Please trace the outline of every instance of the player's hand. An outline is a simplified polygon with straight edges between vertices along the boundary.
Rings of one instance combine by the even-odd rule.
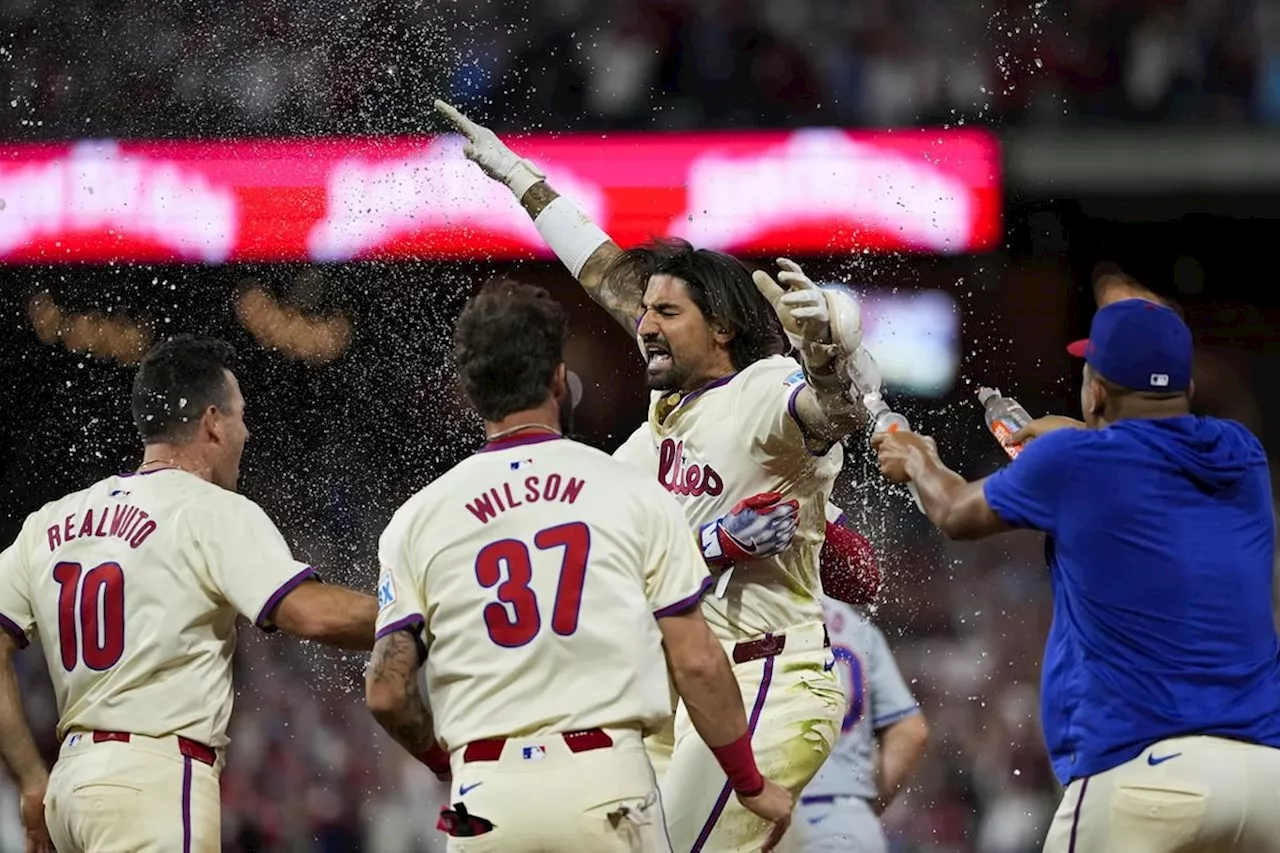
[[[485,174],[509,187],[518,199],[533,185],[545,179],[545,174],[528,160],[519,156],[500,140],[492,130],[474,122],[448,103],[438,99],[434,103],[435,109],[446,118],[468,141],[463,150],[464,156],[479,166]]]
[[[709,563],[718,565],[773,556],[784,551],[790,546],[798,525],[798,502],[794,500],[783,501],[779,492],[767,492],[752,496],[738,503],[724,516],[703,526],[698,533],[704,559]]]
[[[20,813],[25,832],[26,842],[26,853],[53,853],[54,849],[45,821],[44,797],[46,792],[47,782],[22,791],[20,801]]]
[[[893,432],[884,432],[873,435],[870,442],[872,449],[876,451],[882,474],[892,482],[901,484],[911,482],[909,467],[917,457],[937,459],[936,445],[933,439],[910,431],[898,430]]]
[[[794,802],[792,795],[784,788],[771,781],[766,779],[764,789],[752,798],[737,794],[739,800],[746,809],[774,824],[765,843],[762,847],[761,851],[771,851],[778,845],[790,825]]]
[[[1082,429],[1086,426],[1083,422],[1063,416],[1048,415],[1036,419],[1012,434],[1009,440],[1010,444],[1020,445],[1046,434],[1063,429]]]
[[[862,339],[861,314],[856,302],[843,293],[822,290],[802,270],[798,264],[786,258],[779,258],[777,262],[781,270],[776,280],[763,270],[753,272],[753,282],[774,308],[793,347],[800,350],[808,363],[820,366],[835,355],[833,346],[850,355],[859,349]]]

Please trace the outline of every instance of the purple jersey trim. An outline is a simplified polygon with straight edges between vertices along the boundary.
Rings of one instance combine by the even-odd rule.
[[[654,618],[662,618],[680,614],[688,611],[699,604],[704,595],[715,584],[715,577],[708,576],[704,579],[699,588],[694,594],[654,611]]]
[[[560,434],[535,434],[531,435],[514,435],[486,441],[477,453],[493,452],[513,447],[564,439]]]
[[[380,640],[391,634],[402,630],[415,631],[426,623],[422,614],[415,613],[390,623],[377,631],[375,635],[375,640]]]
[[[302,583],[314,577],[316,572],[313,567],[307,566],[283,583],[267,600],[257,615],[254,623],[261,628],[266,628],[271,614],[285,596]]]
[[[19,648],[26,648],[29,644],[29,639],[24,631],[19,627],[17,623],[0,613],[0,627],[13,636],[18,644]]]

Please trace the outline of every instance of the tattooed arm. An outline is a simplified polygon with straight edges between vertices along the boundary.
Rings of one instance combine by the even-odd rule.
[[[531,162],[517,155],[488,128],[473,121],[448,104],[437,100],[434,107],[468,140],[464,155],[477,164],[486,175],[507,185],[534,222],[544,239],[595,302],[604,308],[633,336],[642,311],[640,306],[646,279],[632,270],[617,268],[613,263],[622,253],[620,247],[579,209],[549,186],[542,171]]]
[[[378,723],[398,743],[420,760],[439,748],[434,735],[433,722],[420,691],[418,673],[423,660],[418,639],[406,629],[389,633],[376,641],[366,676],[366,705]]]
[[[623,252],[612,239],[607,239],[589,255],[576,277],[588,295],[631,334],[635,333],[637,324],[643,312],[641,305],[645,282],[628,270],[614,267],[614,262]],[[554,201],[561,196],[544,181],[533,185],[520,199],[521,205],[534,221]]]

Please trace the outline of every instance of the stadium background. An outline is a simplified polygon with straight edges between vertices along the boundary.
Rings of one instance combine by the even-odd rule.
[[[1002,233],[992,249],[944,256],[920,252],[808,254],[798,258],[817,279],[847,282],[869,299],[940,291],[954,301],[957,339],[937,345],[946,323],[898,337],[897,348],[920,346],[942,380],[929,394],[905,379],[889,389],[901,408],[968,476],[983,476],[1002,462],[972,396],[977,383],[995,383],[1036,412],[1077,413],[1078,371],[1061,347],[1086,331],[1099,264],[1113,263],[1183,306],[1198,340],[1198,406],[1245,421],[1271,450],[1277,442],[1277,299],[1272,238],[1280,215],[1280,3],[1075,0],[1068,3],[821,2],[430,2],[176,3],[7,1],[0,5],[0,144],[99,138],[180,139],[435,133],[429,100],[445,95],[499,131],[745,130],[755,128],[988,128],[1001,142]],[[479,426],[458,404],[448,363],[450,321],[470,290],[496,271],[546,283],[574,312],[570,364],[585,382],[577,429],[586,441],[610,450],[644,417],[641,370],[627,340],[554,263],[402,260],[307,263],[146,264],[127,261],[54,263],[53,242],[34,256],[0,265],[0,537],[9,542],[27,511],[139,459],[128,417],[129,346],[174,330],[223,335],[239,347],[251,431],[240,488],[270,511],[298,553],[337,580],[372,588],[376,534],[405,496],[478,446]],[[863,442],[854,438],[837,498],[877,546],[887,577],[877,614],[935,730],[927,759],[888,817],[895,851],[1018,853],[1037,849],[1057,794],[1041,745],[1036,710],[1039,657],[1050,608],[1038,537],[1015,535],[980,545],[950,545],[924,524],[902,495],[882,489]],[[376,731],[360,705],[361,659],[244,631],[224,800],[227,850],[317,851],[437,849],[434,780]],[[55,716],[41,658],[31,650],[19,657],[29,717],[50,759]],[[21,850],[15,793],[0,781],[0,850]],[[331,322],[325,331],[284,335],[278,313],[288,306]],[[0,177],[21,149],[0,145]],[[115,325],[90,345],[106,311]],[[0,218],[22,215],[8,202]]]

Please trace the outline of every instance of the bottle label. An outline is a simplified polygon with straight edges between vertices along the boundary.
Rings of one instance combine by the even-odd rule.
[[[995,420],[991,425],[991,430],[1008,455],[1012,458],[1016,458],[1022,450],[1022,444],[1014,444],[1011,439],[1014,432],[1003,420]]]

